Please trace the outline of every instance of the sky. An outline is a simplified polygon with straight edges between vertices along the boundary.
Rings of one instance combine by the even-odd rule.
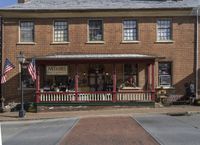
[[[0,7],[4,7],[18,3],[17,2],[17,0],[0,0]]]

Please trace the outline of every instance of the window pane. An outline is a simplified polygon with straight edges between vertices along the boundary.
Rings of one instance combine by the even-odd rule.
[[[23,68],[22,68],[23,82],[23,87],[26,88],[35,88],[35,84],[32,79],[29,73],[27,68],[28,66],[28,64],[24,64]]]
[[[171,31],[172,27],[171,29],[171,20],[158,20],[157,23],[157,39],[160,40],[171,40],[172,39],[171,36],[172,36]]]
[[[34,23],[32,22],[27,22],[29,21],[25,22],[20,22],[20,41],[23,42],[34,42]]]
[[[134,20],[124,20],[123,23],[123,34],[124,32],[123,36],[124,36],[123,40],[126,41],[133,41],[137,40],[137,22]]]
[[[159,65],[159,73],[158,71],[159,75],[159,85],[166,86],[171,86],[171,79],[172,81],[171,74],[171,63],[167,62],[160,62]]]
[[[137,87],[138,85],[138,65],[136,64],[124,64],[124,85],[127,87]]]
[[[67,42],[68,40],[68,23],[65,21],[55,21],[54,24],[54,42]]]
[[[103,41],[103,25],[102,20],[89,20],[89,41]]]

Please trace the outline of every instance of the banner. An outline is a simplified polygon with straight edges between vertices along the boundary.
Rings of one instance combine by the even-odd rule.
[[[46,75],[68,75],[68,66],[46,66]]]

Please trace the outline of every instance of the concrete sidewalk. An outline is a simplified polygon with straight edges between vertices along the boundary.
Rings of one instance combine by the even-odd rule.
[[[183,112],[192,113],[200,113],[200,107],[196,106],[183,105],[179,106],[161,107],[151,108],[143,107],[145,108],[137,107],[108,107],[96,110],[73,111],[57,112],[50,112],[30,113],[26,113],[26,114],[25,118],[21,119],[18,116],[18,112],[11,112],[1,113],[0,116],[0,122],[5,121],[10,121],[29,120],[48,119],[60,118],[77,117],[84,118],[88,117],[105,116],[127,116],[138,115],[143,114],[141,115],[148,114],[156,114],[175,113],[185,113]]]

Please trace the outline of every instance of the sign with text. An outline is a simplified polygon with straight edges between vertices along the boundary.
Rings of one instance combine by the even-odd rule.
[[[46,75],[68,75],[68,66],[46,66]]]

